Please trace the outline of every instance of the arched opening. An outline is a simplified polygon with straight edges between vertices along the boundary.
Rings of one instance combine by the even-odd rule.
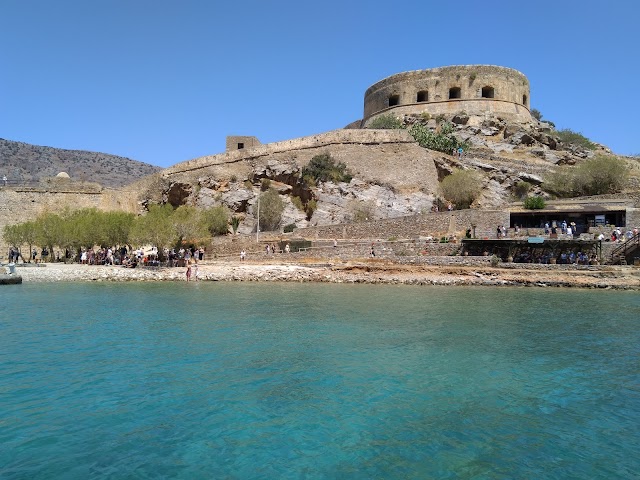
[[[494,98],[495,92],[493,87],[489,86],[486,86],[482,88],[481,95],[484,98]]]
[[[427,102],[428,100],[428,91],[419,91],[417,94],[417,102]]]
[[[461,98],[461,88],[459,87],[453,87],[449,89],[449,99],[457,99]]]
[[[389,107],[398,105],[399,103],[399,95],[390,95],[388,99],[388,105]]]
[[[527,103],[528,99],[527,95],[523,95],[522,100],[523,105],[526,106],[527,106]]]

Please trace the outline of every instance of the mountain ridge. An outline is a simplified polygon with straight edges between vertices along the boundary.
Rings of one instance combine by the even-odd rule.
[[[106,153],[81,150],[63,149],[54,147],[35,145],[24,142],[0,138],[0,176],[6,175],[10,184],[25,184],[39,182],[46,178],[54,177],[61,172],[66,172],[72,180],[96,182],[105,187],[119,188],[139,180],[144,177],[162,170],[164,168],[125,157]]]

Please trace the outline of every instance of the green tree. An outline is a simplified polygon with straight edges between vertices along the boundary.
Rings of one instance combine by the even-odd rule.
[[[102,226],[101,231],[101,244],[111,246],[120,246],[130,244],[130,234],[134,223],[135,217],[133,214],[124,212],[112,211],[110,212],[99,212],[97,216]]]
[[[262,193],[259,198],[259,228],[264,231],[276,230],[280,224],[282,218],[282,214],[284,210],[284,203],[275,189],[269,188],[266,192]]]
[[[194,242],[199,242],[210,235],[203,217],[195,207],[184,205],[177,208],[173,213],[171,217],[172,223],[179,241],[188,240]]]
[[[63,221],[60,216],[50,212],[46,212],[38,216],[35,221],[37,230],[36,236],[38,244],[42,247],[47,247],[51,255],[53,254],[53,248],[56,246],[63,246],[66,241],[66,237],[63,228]]]
[[[204,210],[202,213],[206,227],[212,236],[221,235],[225,235],[228,233],[229,223],[229,211],[226,207],[221,205]]]
[[[178,239],[178,235],[173,225],[172,219],[173,209],[170,204],[164,205],[153,205],[149,207],[149,211],[145,214],[136,218],[131,231],[131,239],[140,245],[147,244],[153,245],[157,247],[159,251],[174,244]]]
[[[440,186],[443,196],[449,201],[456,205],[456,208],[463,209],[468,208],[478,197],[482,190],[482,180],[479,174],[471,170],[460,170],[458,169],[443,179]]]

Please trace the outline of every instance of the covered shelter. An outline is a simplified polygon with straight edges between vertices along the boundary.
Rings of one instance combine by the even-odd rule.
[[[568,224],[575,223],[576,229],[575,234],[587,233],[590,227],[595,227],[609,225],[625,227],[627,220],[627,212],[631,206],[629,200],[613,199],[583,200],[570,199],[572,200],[559,200],[550,202],[542,209],[526,209],[520,204],[510,207],[510,227],[517,225],[521,228],[544,228],[545,223],[549,223],[550,226],[559,225],[564,219]]]
[[[522,239],[462,239],[463,254],[475,256],[495,255],[505,261],[512,261],[516,263],[563,263],[563,258],[568,258],[572,252],[577,258],[580,254],[591,260],[602,258],[602,244],[600,240],[571,239],[551,239],[543,237],[529,237]]]

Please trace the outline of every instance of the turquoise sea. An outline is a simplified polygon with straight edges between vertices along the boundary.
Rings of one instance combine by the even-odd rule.
[[[0,479],[304,479],[637,479],[640,471],[640,297],[637,292],[536,289],[300,284],[194,283],[51,283],[0,287]]]

